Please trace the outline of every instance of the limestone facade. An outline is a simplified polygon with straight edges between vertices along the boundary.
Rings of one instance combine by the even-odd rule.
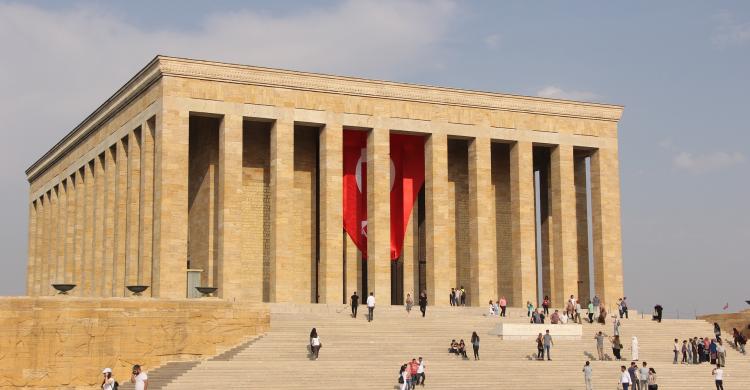
[[[620,106],[450,89],[158,56],[114,95],[26,171],[30,186],[27,294],[53,295],[52,283],[76,283],[72,295],[108,297],[128,295],[125,285],[148,284],[147,296],[182,299],[188,295],[187,269],[201,270],[200,285],[218,287],[219,297],[262,302],[345,302],[353,291],[374,292],[380,304],[401,303],[406,293],[426,290],[431,304],[446,305],[449,288],[465,286],[470,304],[478,306],[504,295],[514,307],[548,294],[558,304],[571,294],[587,298],[591,289],[610,304],[623,294],[621,246],[617,125],[623,111]],[[394,263],[389,260],[389,195],[387,190],[390,133],[425,135],[425,183],[408,228],[403,257]],[[342,130],[368,131],[368,258],[366,262],[342,229]],[[540,222],[542,246],[536,246],[537,218]]]

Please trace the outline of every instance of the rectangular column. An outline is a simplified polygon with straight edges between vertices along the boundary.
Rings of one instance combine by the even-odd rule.
[[[47,265],[47,279],[46,281],[47,295],[54,294],[54,290],[50,285],[57,282],[57,265],[59,253],[59,209],[60,211],[59,194],[60,190],[58,185],[51,190],[50,204],[51,210],[50,255],[50,259]]]
[[[188,195],[189,113],[176,106],[169,98],[164,98],[162,112],[156,116],[155,129],[155,159],[154,228],[154,248],[153,267],[155,271],[152,276],[152,296],[162,298],[186,298],[187,279]],[[133,156],[128,155],[128,160]]]
[[[74,237],[73,275],[72,282],[78,285],[72,292],[75,295],[82,295],[83,290],[82,281],[85,245],[86,244],[85,237],[86,207],[85,203],[86,199],[86,187],[84,183],[84,176],[85,168],[82,167],[75,171],[74,181],[75,180],[76,207]]]
[[[374,128],[368,133],[367,146],[367,264],[368,291],[362,293],[363,298],[370,292],[374,292],[377,302],[382,306],[391,305],[391,290],[390,227],[390,133],[388,128]]]
[[[623,277],[620,220],[620,193],[618,151],[614,149],[599,149],[593,153],[590,164],[591,176],[592,209],[595,283],[595,291],[606,305],[611,308],[623,294]]]
[[[446,201],[448,194],[448,149],[447,134],[431,133],[425,145],[425,204],[426,250],[426,283],[428,302],[432,305],[444,306],[449,305],[449,301],[444,296],[450,293],[452,287],[456,286],[456,274],[455,269],[449,269],[449,246],[453,240],[448,235],[448,215],[449,209]]]
[[[128,184],[127,218],[126,253],[126,276],[125,281],[126,285],[137,285],[140,281],[139,247],[140,235],[140,211],[141,157],[141,142],[140,131],[136,130],[130,132],[128,139]]]
[[[67,216],[67,190],[65,180],[61,180],[58,186],[58,193],[57,224],[57,237],[56,241],[57,247],[57,257],[55,267],[55,277],[54,281],[57,283],[65,283],[65,278],[66,242]]]
[[[30,295],[37,296],[40,294],[41,282],[41,268],[45,257],[44,254],[44,226],[46,222],[45,217],[45,213],[43,204],[44,196],[41,196],[35,200],[36,206],[37,221],[35,229],[35,262],[33,272],[33,282],[32,291]]]
[[[585,303],[592,298],[590,294],[591,279],[589,275],[589,238],[588,207],[589,203],[587,178],[586,155],[577,153],[574,157],[574,173],[576,205],[576,233],[577,237],[578,279],[580,282],[578,286],[578,295],[580,302]]]
[[[510,155],[510,171],[512,234],[513,247],[512,249],[513,291],[512,297],[508,298],[510,306],[523,307],[528,300],[533,303],[537,301],[537,267],[535,253],[535,207],[533,161],[532,143],[524,141],[519,141],[512,145]]]
[[[419,199],[417,199],[412,210],[405,233],[401,258],[403,270],[402,276],[403,282],[403,298],[405,303],[406,293],[411,293],[416,305],[419,296],[418,273],[418,207],[418,203]]]
[[[92,288],[92,281],[94,254],[92,245],[94,238],[94,232],[95,180],[93,174],[94,161],[90,161],[85,164],[84,171],[84,184],[85,190],[84,213],[84,240],[81,242],[84,248],[83,253],[81,279],[80,292],[82,296],[91,296]]]
[[[218,277],[217,284],[219,296],[225,299],[250,299],[251,289],[259,288],[250,284],[252,270],[241,261],[242,255],[242,214],[240,210],[243,199],[243,117],[239,115],[225,114],[219,129],[219,157],[218,204],[217,208],[218,218]]]
[[[288,115],[277,119],[271,129],[270,143],[271,179],[270,187],[271,197],[271,245],[270,268],[270,292],[269,297],[271,302],[310,302],[305,293],[305,299],[295,294],[296,284],[304,280],[305,275],[301,275],[293,266],[294,260],[291,245],[291,238],[293,233],[294,183],[294,123],[290,113],[284,113]]]
[[[349,298],[355,290],[361,296],[362,290],[360,280],[359,250],[347,233],[343,230],[343,239],[344,241],[346,284],[344,291],[344,298],[343,302],[349,304]]]
[[[75,252],[76,246],[75,235],[77,211],[77,207],[78,195],[76,189],[75,174],[66,178],[67,206],[65,231],[65,252],[64,279],[66,283],[74,283],[75,265]]]
[[[102,259],[103,265],[102,273],[99,277],[101,284],[100,291],[100,295],[104,297],[109,297],[113,296],[114,273],[114,264],[115,258],[114,254],[115,244],[115,232],[116,192],[117,171],[115,157],[116,150],[114,146],[106,149],[104,155],[104,211],[103,215],[104,223],[103,229],[104,241],[103,255]]]
[[[105,158],[104,154],[101,154],[94,159],[95,163],[95,172],[94,176],[95,180],[94,217],[94,239],[92,240],[93,250],[93,264],[91,277],[92,289],[92,296],[102,296],[103,279],[104,261],[105,231],[104,227],[105,219],[105,193],[106,178],[104,170]]]
[[[553,236],[552,255],[554,286],[552,293],[551,300],[561,305],[566,301],[570,295],[578,295],[578,271],[576,217],[576,201],[573,160],[573,147],[569,145],[558,145],[551,150],[551,180],[551,210],[553,225]]]
[[[343,131],[341,124],[332,121],[320,130],[319,141],[319,241],[319,262],[318,275],[319,303],[338,304],[348,295],[342,295],[343,287],[343,242],[341,233],[343,229],[342,190],[343,169],[342,165],[343,151],[342,141]]]
[[[115,146],[116,168],[116,176],[114,184],[115,192],[114,234],[113,263],[113,287],[112,296],[126,296],[125,282],[127,247],[127,229],[128,193],[127,189],[128,177],[128,171],[127,138],[117,140]]]
[[[37,214],[36,205],[36,201],[34,199],[29,203],[28,226],[27,244],[28,252],[27,273],[26,278],[26,295],[31,296],[33,295],[34,285],[34,272],[36,265],[36,227],[37,223],[36,220]]]
[[[52,218],[51,195],[52,190],[51,190],[44,193],[42,197],[44,218],[44,222],[42,228],[43,243],[42,248],[42,259],[40,260],[39,273],[39,280],[38,285],[39,291],[39,295],[48,295],[49,291],[49,286],[48,282],[49,278],[49,265],[52,260],[51,242],[52,234]]]
[[[153,201],[154,193],[154,132],[155,120],[151,119],[146,121],[141,125],[140,187],[139,208],[140,206],[139,235],[139,284],[151,286],[152,282],[153,236],[153,215],[154,205]],[[149,288],[144,294],[149,295],[153,295],[153,289]]]
[[[471,306],[479,306],[491,300],[496,300],[498,292],[497,285],[497,258],[496,253],[494,189],[492,185],[491,174],[492,163],[491,156],[491,140],[487,138],[476,138],[469,143],[468,163],[469,185],[470,263],[471,293],[469,297]]]

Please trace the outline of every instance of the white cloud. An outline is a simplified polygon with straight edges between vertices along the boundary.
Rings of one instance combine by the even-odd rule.
[[[727,11],[723,11],[714,16],[715,26],[712,38],[712,42],[719,47],[723,47],[735,45],[740,45],[750,43],[750,22],[740,22],[735,19],[734,15]]]
[[[599,99],[598,95],[590,91],[568,90],[564,90],[558,86],[550,85],[544,87],[536,93],[536,96],[548,98],[573,100],[582,101],[591,101]]]
[[[688,152],[682,152],[674,156],[673,161],[674,168],[696,174],[712,172],[737,165],[742,164],[746,161],[746,157],[743,153],[737,152],[730,153],[726,152],[717,152],[695,155]]]

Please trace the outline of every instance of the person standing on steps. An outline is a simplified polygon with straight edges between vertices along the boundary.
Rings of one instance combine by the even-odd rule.
[[[500,315],[502,317],[506,317],[506,313],[507,301],[505,297],[503,296],[499,299]]]
[[[620,319],[615,318],[613,322],[613,335],[615,336],[619,336],[620,334],[620,330],[621,324],[619,320]]]
[[[630,366],[627,371],[630,377],[632,383],[631,386],[633,390],[639,390],[638,369],[638,368],[635,362],[631,362]]]
[[[455,302],[456,295],[455,288],[451,288],[450,297],[449,295],[450,305],[452,306],[456,306],[456,300]]]
[[[542,333],[539,333],[537,339],[536,338],[537,346],[537,352],[538,350],[537,356],[537,360],[544,360],[544,352],[543,337]]]
[[[640,360],[639,359],[639,344],[638,339],[636,336],[632,336],[631,343],[631,360],[636,361]]]
[[[680,348],[678,339],[674,339],[673,352],[674,355],[673,364],[678,364],[678,360]]]
[[[604,336],[603,332],[599,331],[595,336],[596,341],[596,345],[598,357],[598,360],[601,361],[605,360],[604,355],[603,349],[604,347],[604,340],[605,336]]]
[[[130,381],[135,384],[135,390],[147,390],[148,386],[148,378],[147,373],[143,372],[140,365],[134,365],[133,368],[131,377]]]
[[[639,370],[639,386],[641,390],[647,390],[649,387],[648,379],[649,379],[650,372],[650,368],[647,367],[647,362],[643,361],[642,366]]]
[[[553,341],[552,337],[549,332],[549,330],[546,330],[546,332],[544,336],[544,347],[547,357],[547,361],[551,360],[551,357],[550,350],[554,344]]]
[[[374,310],[375,306],[375,299],[374,294],[375,293],[371,292],[367,299],[366,303],[368,308],[368,322],[371,322],[373,319]]]
[[[656,373],[654,369],[653,368],[649,368],[649,373],[647,379],[648,386],[648,390],[658,390],[658,386],[656,378]]]
[[[534,308],[533,304],[529,301],[528,300],[526,305],[527,311],[527,317],[532,317],[533,311],[534,313]]]
[[[543,312],[544,315],[549,315],[549,309],[551,304],[550,300],[548,296],[545,296],[542,302]]]
[[[471,340],[472,345],[474,354],[474,360],[479,360],[479,353],[480,339],[475,330],[472,335]]]
[[[358,297],[356,290],[350,298],[350,302],[353,319],[357,317],[357,311],[359,303],[359,295]]]
[[[616,360],[622,360],[621,355],[621,350],[623,346],[622,345],[620,341],[620,336],[615,336],[611,338],[610,339],[610,340],[612,344],[612,348],[613,354]]]
[[[409,314],[410,314],[412,307],[414,303],[413,298],[412,298],[410,293],[407,293],[406,301],[405,302],[405,307],[408,315]]]
[[[422,386],[424,386],[425,377],[426,363],[421,356],[420,358],[419,356],[418,363],[419,361],[419,366],[417,372],[418,378],[418,382],[416,383]]]
[[[586,390],[593,390],[593,386],[592,382],[593,376],[592,368],[590,364],[590,361],[586,361],[582,371],[584,374],[584,379],[586,387]]]
[[[406,364],[402,364],[400,368],[398,380],[400,390],[407,390],[408,382],[408,365]]]
[[[314,360],[317,360],[319,356],[319,351],[322,345],[322,344],[316,330],[316,328],[313,328],[310,334],[310,343],[312,354]]]
[[[632,386],[632,381],[630,375],[627,371],[626,366],[622,365],[624,366],[621,366],[621,372],[620,381],[623,390],[629,390],[630,386],[631,384]]]
[[[415,389],[418,378],[418,370],[419,364],[415,358],[413,358],[409,364],[410,378],[409,388],[413,390],[414,389]]]
[[[595,311],[593,310],[595,310],[592,302],[589,300],[587,308],[588,314],[587,312],[588,319],[590,324],[593,323],[593,319]]]
[[[425,317],[426,314],[427,302],[428,304],[426,291],[422,291],[420,294],[419,300],[419,304],[420,310],[422,314],[422,317]]]
[[[714,377],[716,388],[718,390],[723,390],[723,371],[722,366],[718,365],[712,370],[712,374]]]
[[[466,304],[466,291],[464,287],[465,286],[461,286],[460,291],[460,300],[461,306],[465,306]]]
[[[102,371],[103,377],[103,381],[101,385],[101,389],[104,390],[115,390],[115,385],[116,381],[115,380],[112,376],[112,372],[111,368],[106,368]]]

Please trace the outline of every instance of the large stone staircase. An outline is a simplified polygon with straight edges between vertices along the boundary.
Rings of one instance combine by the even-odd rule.
[[[208,360],[163,367],[152,372],[149,388],[186,389],[395,389],[399,365],[421,355],[427,362],[426,387],[433,389],[580,389],[584,387],[581,370],[585,360],[592,360],[595,389],[614,389],[619,378],[619,365],[629,365],[629,361],[594,361],[596,353],[594,335],[599,330],[611,335],[612,325],[583,324],[583,340],[555,340],[551,361],[532,360],[537,348],[533,340],[501,340],[490,333],[499,321],[526,322],[525,312],[511,308],[507,318],[486,317],[484,308],[429,307],[426,319],[415,309],[409,316],[402,307],[377,307],[373,323],[366,322],[366,307],[356,319],[351,318],[348,307],[340,306],[314,305],[272,305],[271,327],[269,332]],[[637,335],[640,343],[640,358],[656,370],[660,389],[714,389],[710,365],[673,365],[672,347],[674,338],[713,336],[712,326],[707,322],[695,320],[665,320],[661,323],[632,316],[622,321],[623,358],[630,359],[629,343],[632,335]],[[750,389],[750,358],[728,347],[725,379],[726,389]],[[447,353],[449,340],[463,338],[468,344],[473,330],[481,336],[480,361],[463,360]],[[323,343],[319,360],[311,360],[307,346],[311,327],[316,327]],[[606,353],[611,357],[610,343],[606,343]],[[549,325],[554,336],[554,327],[567,325]]]

